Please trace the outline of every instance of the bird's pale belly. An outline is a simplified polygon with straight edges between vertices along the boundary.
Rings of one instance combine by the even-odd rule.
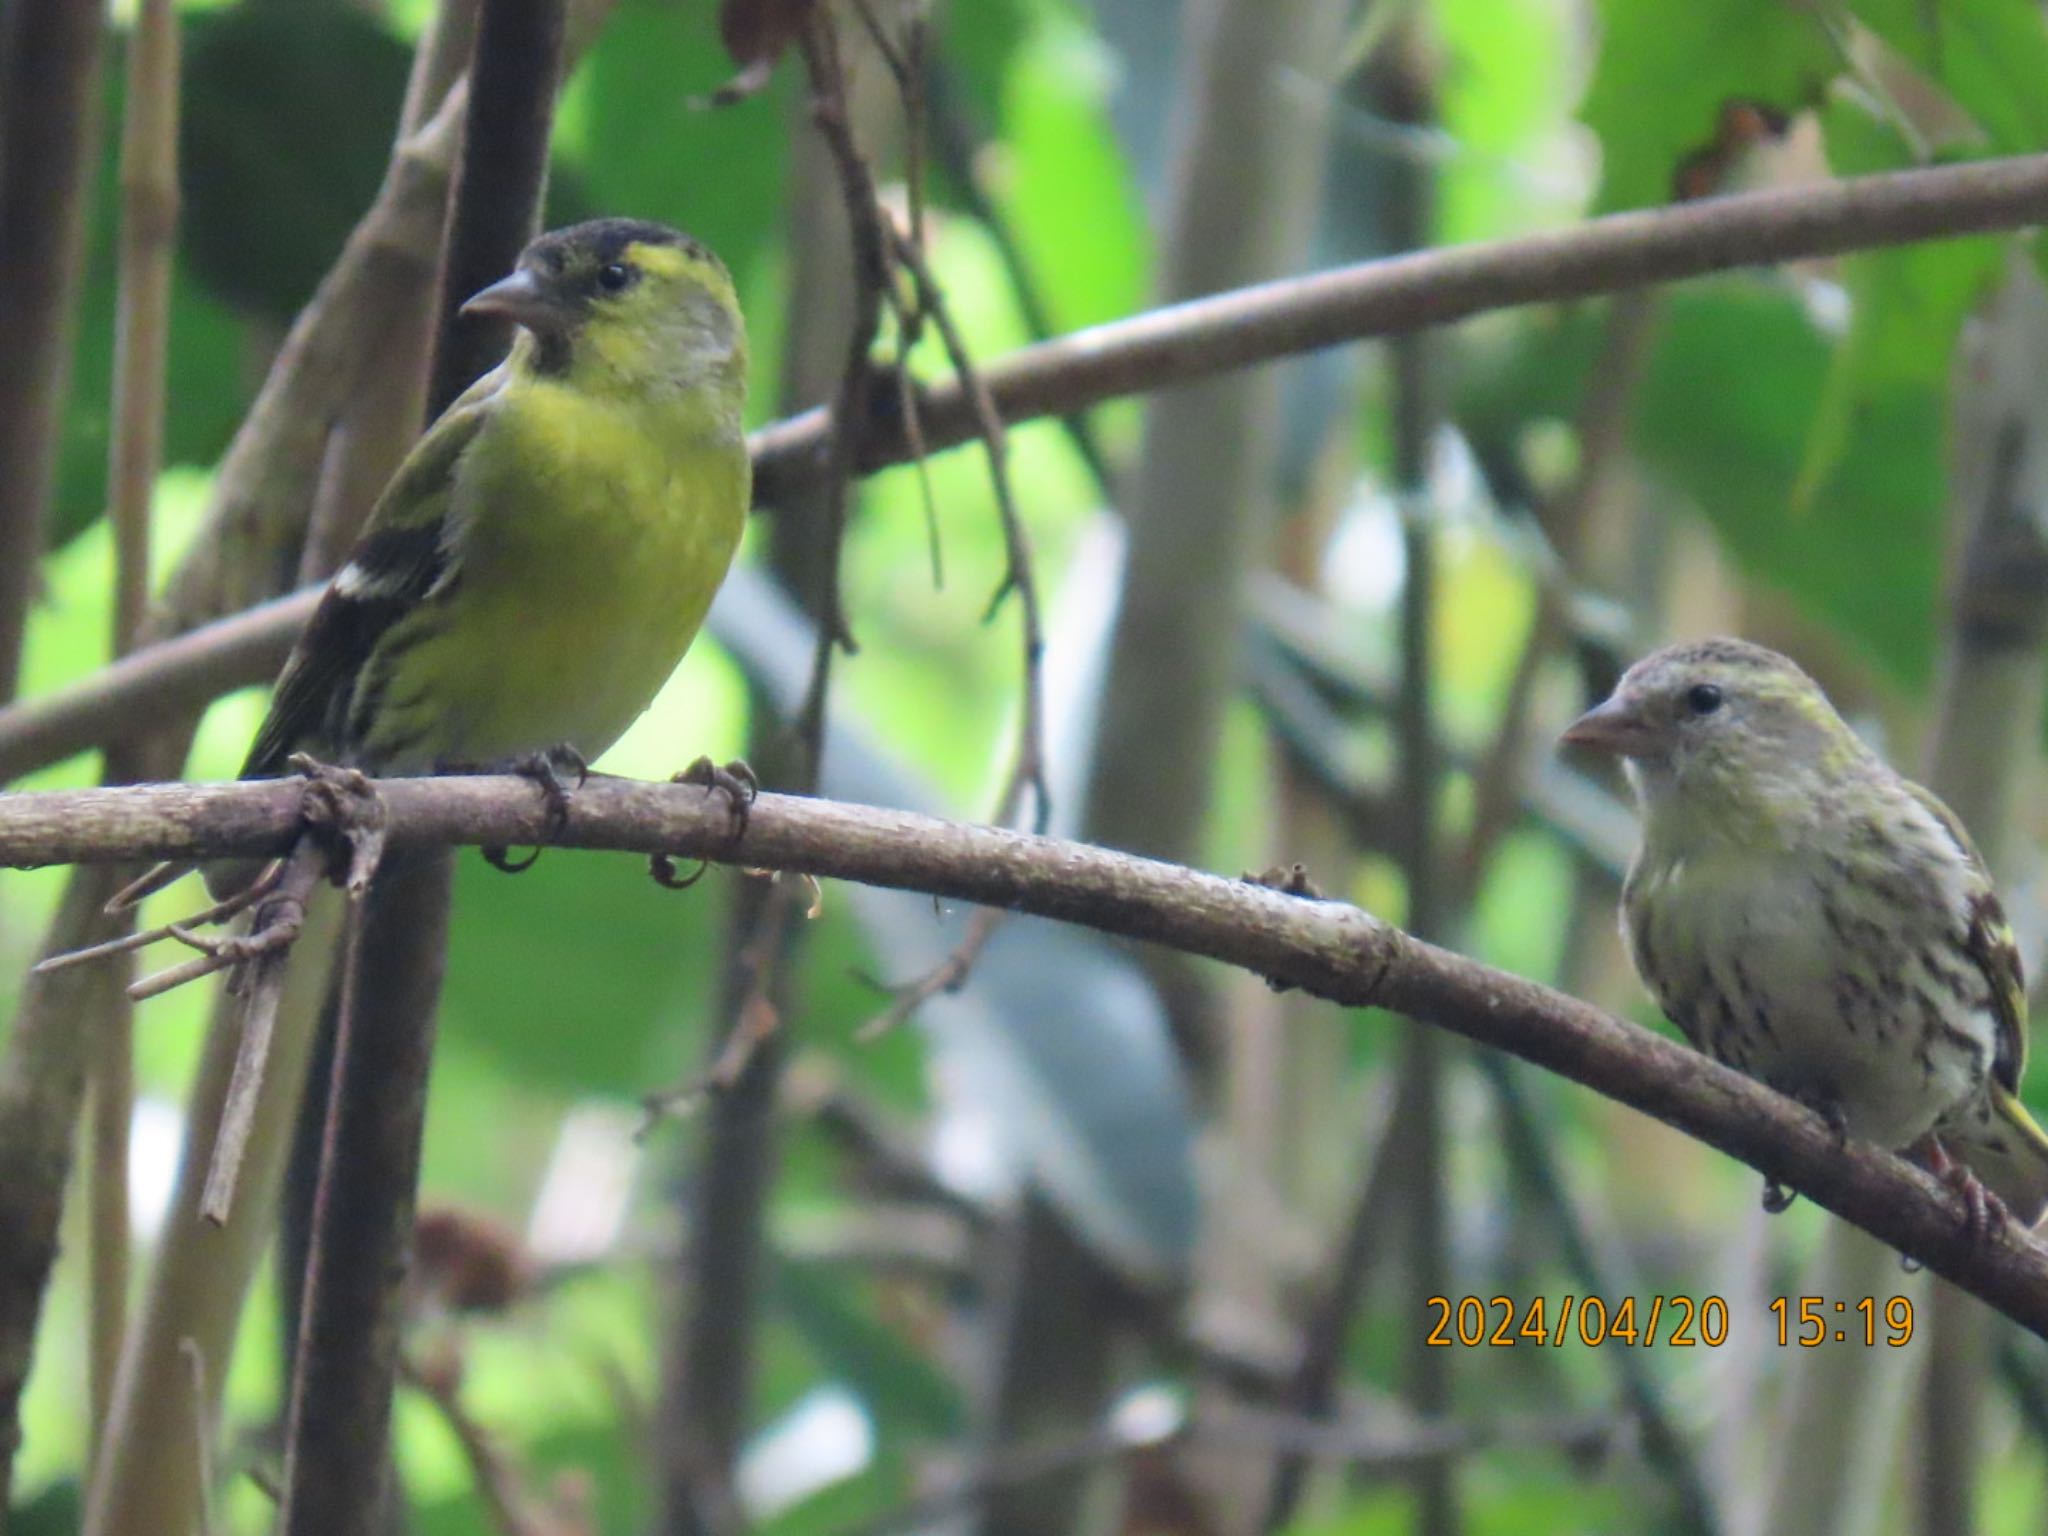
[[[1977,1096],[1984,1083],[1995,1026],[1985,1000],[1957,996],[1941,977],[1929,975],[1921,957],[1940,939],[1932,913],[1925,944],[1898,935],[1897,914],[1885,928],[1852,895],[1825,902],[1803,871],[1759,881],[1751,871],[1738,886],[1681,863],[1668,872],[1654,922],[1645,929],[1633,890],[1628,934],[1639,970],[1674,1021],[1706,1053],[1818,1108],[1838,1107],[1850,1134],[1898,1149],[1923,1137],[1945,1113]]]

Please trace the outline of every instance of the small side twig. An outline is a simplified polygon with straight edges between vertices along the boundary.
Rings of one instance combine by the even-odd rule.
[[[908,125],[909,230],[897,229],[878,207],[873,224],[887,236],[886,259],[910,277],[911,296],[907,299],[891,281],[883,289],[905,338],[917,337],[928,321],[937,330],[960,389],[972,403],[975,434],[983,447],[1004,539],[1005,570],[984,617],[991,620],[1012,593],[1018,598],[1022,654],[1021,717],[1015,758],[994,818],[1007,825],[1020,813],[1027,792],[1033,801],[1032,830],[1042,832],[1050,820],[1050,798],[1045,773],[1042,664],[1044,648],[1042,618],[1029,537],[1017,507],[1008,470],[1006,428],[923,250],[922,171],[924,32],[922,14],[912,15],[901,51],[892,46],[866,0],[859,0],[857,10],[897,80]],[[974,915],[961,942],[924,976],[898,990],[890,1008],[862,1028],[858,1038],[872,1041],[908,1019],[929,999],[961,988],[1000,922],[1002,914],[984,908]],[[921,424],[908,372],[899,369],[906,433],[921,475],[925,474]],[[927,478],[925,486],[935,582],[942,579],[936,521]]]
[[[221,1530],[215,1504],[215,1483],[217,1459],[214,1448],[206,1367],[203,1351],[194,1339],[187,1337],[180,1340],[180,1352],[190,1366],[194,1411],[194,1453],[197,1466],[197,1483],[199,1503],[199,1525],[201,1536],[214,1536]]]
[[[596,1528],[590,1513],[587,1487],[573,1479],[558,1480],[553,1498],[537,1496],[528,1487],[530,1475],[461,1401],[462,1372],[459,1358],[423,1362],[401,1355],[398,1375],[440,1413],[470,1466],[472,1482],[488,1512],[492,1526],[504,1536],[589,1536]]]
[[[246,888],[178,922],[164,924],[152,929],[129,932],[100,943],[58,953],[39,961],[32,969],[34,974],[47,974],[149,946],[166,939],[177,938],[182,932],[231,920],[270,893],[282,875],[283,863],[277,862],[268,867]],[[133,882],[107,904],[115,912],[132,907],[141,897],[129,895],[136,888]],[[155,880],[155,870],[144,879]]]
[[[855,301],[841,378],[833,399],[821,511],[828,549],[823,589],[817,594],[818,639],[811,680],[797,718],[797,731],[806,759],[802,775],[814,779],[822,752],[825,704],[833,652],[858,650],[844,611],[840,567],[854,475],[868,419],[874,380],[872,353],[890,280],[888,248],[873,172],[854,138],[837,31],[829,13],[820,8],[807,19],[798,37],[809,83],[812,119],[836,166],[853,244]]]
[[[854,1038],[862,1044],[872,1043],[910,1019],[924,1004],[941,995],[956,993],[963,987],[975,964],[1002,920],[1003,914],[994,908],[977,908],[961,941],[942,960],[914,981],[887,990],[893,995],[889,1007],[859,1027]]]
[[[960,388],[972,403],[976,432],[986,456],[1004,538],[1006,567],[1001,581],[989,604],[990,618],[1013,593],[1019,601],[1023,657],[1023,711],[1017,757],[998,819],[1007,820],[1020,810],[1022,796],[1028,789],[1034,800],[1033,831],[1043,831],[1050,816],[1050,800],[1044,776],[1042,689],[1043,630],[1029,537],[1018,511],[1007,467],[1007,437],[1002,417],[918,243],[892,230],[892,254],[914,281],[918,313],[929,318],[941,337]]]
[[[227,1225],[263,1086],[284,985],[284,974],[291,944],[303,927],[305,907],[326,870],[325,856],[308,837],[283,866],[270,894],[258,906],[250,938],[261,942],[276,934],[289,936],[269,943],[250,959],[243,1030],[201,1198],[201,1217],[217,1226]]]

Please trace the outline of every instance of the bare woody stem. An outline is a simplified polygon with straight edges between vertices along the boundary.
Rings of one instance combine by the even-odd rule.
[[[596,778],[575,796],[559,845],[679,856],[848,880],[1023,911],[1227,962],[1346,1006],[1383,1006],[1521,1057],[1652,1116],[1790,1186],[1959,1285],[2038,1335],[2048,1339],[2048,1248],[2009,1240],[1966,1241],[1963,1205],[1937,1181],[1889,1154],[1856,1142],[1843,1149],[1821,1118],[1690,1049],[1565,995],[1407,936],[1364,911],[1073,842],[871,807],[764,794],[735,843],[724,796],[689,786]],[[0,796],[0,865],[281,854],[296,837],[301,786],[275,782],[228,785],[157,785]],[[531,784],[512,777],[389,780],[380,784],[392,847],[531,844],[547,836],[546,810]]]
[[[416,1198],[428,1079],[452,894],[453,855],[432,849],[409,868],[382,867],[370,885],[343,958],[336,1034],[286,1422],[285,1475],[278,1526],[283,1536],[374,1536],[389,1526],[390,1415],[400,1350],[400,1288],[406,1271]],[[437,415],[503,354],[506,326],[461,315],[466,297],[509,270],[538,228],[547,175],[547,150],[563,53],[566,0],[481,0],[470,68],[471,98],[453,187],[440,280],[440,322],[428,393],[429,416]]]

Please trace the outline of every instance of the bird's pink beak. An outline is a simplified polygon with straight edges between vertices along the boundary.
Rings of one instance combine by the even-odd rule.
[[[1565,744],[1590,748],[1625,757],[1639,755],[1650,743],[1651,733],[1646,725],[1627,703],[1616,696],[1608,699],[1576,720],[1562,733],[1561,740]]]
[[[522,267],[509,276],[483,289],[468,299],[460,308],[462,315],[501,317],[532,329],[545,329],[560,321],[559,307],[531,272]]]

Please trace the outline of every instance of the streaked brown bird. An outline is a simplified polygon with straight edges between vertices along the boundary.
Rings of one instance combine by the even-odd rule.
[[[1843,721],[1818,685],[1790,659],[1758,645],[1724,637],[1669,647],[1634,664],[1607,700],[1572,724],[1563,740],[1621,756],[1638,801],[1643,839],[1624,886],[1621,926],[1637,971],[1670,1018],[1697,1048],[1818,1110],[1841,1132],[1907,1153],[1956,1184],[1980,1230],[2001,1208],[2029,1228],[2048,1210],[2048,1139],[2018,1098],[2026,1051],[2026,1002],[2019,955],[1989,875],[1961,823],[1930,793],[1891,770]],[[1766,1202],[1778,1209],[1789,1199],[1772,1187]]]

